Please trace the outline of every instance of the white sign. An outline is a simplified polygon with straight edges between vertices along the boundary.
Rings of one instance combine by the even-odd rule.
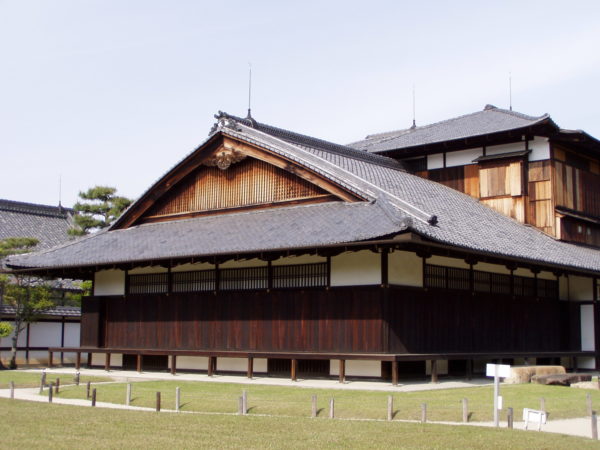
[[[499,377],[506,378],[510,377],[511,373],[510,371],[511,367],[510,365],[492,364],[486,364],[486,376],[491,377],[497,376]],[[497,373],[496,371],[497,368]]]

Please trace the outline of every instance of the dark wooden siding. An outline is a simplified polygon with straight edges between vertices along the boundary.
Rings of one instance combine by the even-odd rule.
[[[579,309],[555,300],[538,300],[522,297],[514,299],[510,296],[456,291],[394,287],[387,289],[366,286],[347,288],[237,292],[139,295],[85,299],[82,326],[82,344],[93,345],[91,337],[100,335],[92,322],[101,317],[95,304],[103,303],[106,311],[106,329],[102,343],[107,347],[208,350],[344,352],[368,353],[372,352],[409,353],[440,352],[545,351],[577,350],[579,339],[578,317]]]
[[[104,345],[101,336],[101,329],[103,321],[101,311],[104,301],[101,297],[86,297],[84,301],[82,301],[81,312],[82,313],[80,331],[80,346],[90,346],[95,347]]]

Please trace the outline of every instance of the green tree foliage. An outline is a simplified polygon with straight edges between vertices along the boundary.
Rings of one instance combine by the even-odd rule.
[[[12,333],[13,329],[12,325],[8,322],[0,322],[0,338],[4,338],[10,336],[11,332]],[[0,370],[4,370],[6,368],[5,367],[2,362],[1,357],[0,360]]]
[[[133,201],[127,198],[116,195],[117,189],[112,187],[100,186],[95,186],[84,192],[80,192],[79,196],[82,201],[75,204],[73,209],[78,213],[74,217],[75,227],[70,230],[69,233],[77,236],[84,235],[97,230],[108,227]]]
[[[9,276],[2,275],[0,279],[0,288],[2,292],[4,303],[14,308],[14,319],[12,328],[13,334],[12,338],[10,368],[16,368],[16,362],[17,344],[20,333],[26,328],[27,324],[38,320],[40,313],[53,305],[51,299],[51,290],[46,282],[36,277],[20,274],[13,274]],[[39,242],[35,238],[9,238],[0,241],[0,258],[9,255],[28,252]]]

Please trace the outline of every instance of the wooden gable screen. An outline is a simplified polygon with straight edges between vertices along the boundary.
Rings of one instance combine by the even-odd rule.
[[[263,161],[249,157],[242,161],[232,165],[226,171],[215,167],[201,166],[185,178],[147,211],[142,218],[143,221],[154,221],[170,216],[187,215],[205,212],[283,203],[329,200],[336,199],[323,189],[291,173]]]

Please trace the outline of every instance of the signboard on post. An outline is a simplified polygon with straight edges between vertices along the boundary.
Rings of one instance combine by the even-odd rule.
[[[499,378],[505,378],[510,377],[510,365],[494,364],[486,364],[486,376],[494,377],[494,412],[493,416],[494,418],[494,426],[499,427],[499,416],[498,412],[502,407],[502,399],[499,395]]]

